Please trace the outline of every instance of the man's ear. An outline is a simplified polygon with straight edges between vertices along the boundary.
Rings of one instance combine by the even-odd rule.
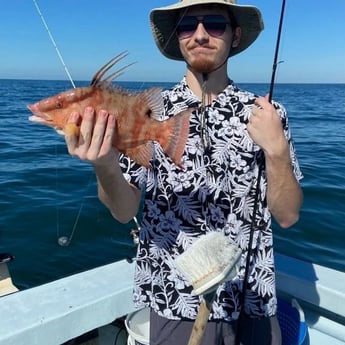
[[[233,32],[232,48],[236,48],[239,44],[240,43],[241,35],[242,32],[240,27],[236,27]]]

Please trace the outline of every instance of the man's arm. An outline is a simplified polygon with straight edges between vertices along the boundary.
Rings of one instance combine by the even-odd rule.
[[[281,152],[269,153],[271,154],[265,152],[266,174],[267,178],[267,198],[268,206],[272,214],[281,227],[287,228],[299,220],[299,212],[302,202],[303,197],[301,188],[294,175],[289,153],[289,148],[287,142],[285,147]]]
[[[130,184],[125,180],[118,162],[118,156],[116,159],[112,159],[105,165],[94,165],[94,169],[96,174],[98,185],[98,197],[108,208],[114,217],[119,221],[123,223],[127,223],[137,214],[141,197],[141,191],[134,186]]]
[[[87,107],[84,112],[83,117],[76,113],[71,114],[68,123],[76,125],[80,124],[80,132],[78,133],[71,131],[65,134],[65,139],[69,153],[73,156],[77,156],[79,159],[89,161],[92,165],[96,174],[98,186],[98,194],[100,199],[118,221],[125,223],[131,220],[136,214],[139,208],[141,193],[138,189],[127,182],[123,175],[118,161],[119,153],[112,145],[115,129],[115,117],[102,110],[98,114],[97,119],[94,111],[91,107]]]
[[[302,203],[303,195],[299,184],[293,172],[293,167],[291,161],[288,142],[284,134],[281,121],[273,106],[268,102],[268,96],[264,97],[259,97],[256,101],[256,105],[249,120],[247,127],[248,131],[254,142],[263,149],[265,156],[265,164],[267,180],[267,198],[268,206],[272,214],[281,227],[285,228],[294,224],[299,218],[299,211]]]

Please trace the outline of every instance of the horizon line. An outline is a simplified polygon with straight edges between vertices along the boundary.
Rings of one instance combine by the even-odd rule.
[[[307,84],[313,85],[311,84],[340,85],[345,85],[345,81],[343,82],[330,82],[326,81],[314,82],[302,82],[294,81],[292,82],[275,82],[275,85],[290,84]],[[51,79],[43,78],[45,79],[37,78],[0,78],[1,81],[9,80],[28,81],[47,81],[66,82],[70,83],[70,80],[66,79]],[[179,81],[150,81],[144,80],[146,81],[140,80],[119,80],[114,82],[117,83],[158,83],[171,84],[175,84]],[[237,84],[265,84],[269,86],[270,82],[252,81],[238,81],[234,83]],[[91,82],[88,80],[72,80],[75,82],[82,82],[80,83]]]

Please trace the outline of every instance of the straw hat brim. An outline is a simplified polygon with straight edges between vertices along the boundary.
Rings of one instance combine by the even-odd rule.
[[[200,5],[219,4],[228,7],[236,20],[237,25],[241,27],[242,32],[240,42],[238,46],[234,47],[230,50],[229,57],[237,54],[241,52],[251,45],[256,39],[264,27],[261,14],[261,13],[257,7],[246,5],[240,5],[229,2],[232,0],[183,0],[175,4],[159,8],[153,9],[150,13],[150,22],[151,28],[155,42],[162,54],[171,59],[178,60],[184,60],[180,52],[178,38],[176,34],[176,24],[178,15],[182,9],[192,6]]]

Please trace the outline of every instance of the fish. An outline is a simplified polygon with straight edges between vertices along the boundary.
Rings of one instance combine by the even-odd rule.
[[[195,109],[189,108],[164,120],[158,120],[164,112],[164,104],[162,94],[162,88],[154,87],[135,92],[131,92],[111,83],[128,65],[119,69],[107,76],[106,72],[127,55],[126,51],[113,58],[98,70],[92,78],[90,85],[66,90],[38,101],[27,106],[33,115],[29,116],[30,121],[52,127],[63,134],[80,134],[78,125],[68,123],[68,119],[72,112],[77,112],[82,116],[85,108],[89,106],[93,107],[96,113],[102,109],[115,116],[115,132],[112,146],[142,166],[150,168],[154,150],[153,141],[158,142],[165,153],[178,167],[182,167],[181,161],[189,131],[190,114]]]

